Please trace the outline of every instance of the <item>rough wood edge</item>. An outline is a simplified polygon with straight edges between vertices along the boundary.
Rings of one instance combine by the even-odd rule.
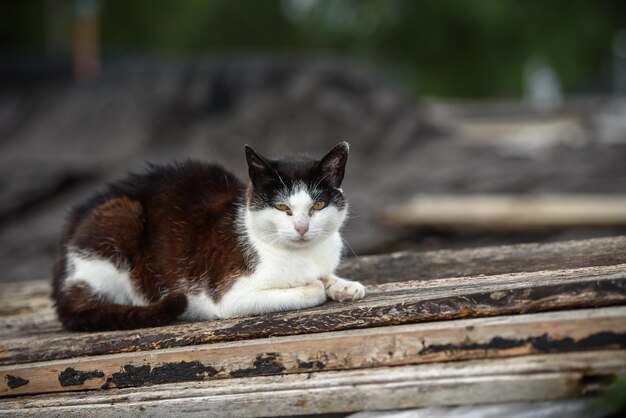
[[[200,322],[136,331],[123,331],[77,334],[71,336],[10,340],[0,343],[0,364],[22,363],[83,356],[168,348],[273,336],[303,334],[473,317],[503,315],[564,309],[626,304],[626,267],[621,266],[595,267],[549,272],[522,273],[515,275],[502,275],[503,285],[494,285],[479,289],[467,288],[421,291],[419,286],[407,293],[372,295],[355,303],[331,303],[312,309],[229,320]]]
[[[71,393],[0,400],[0,415],[13,416],[42,416],[61,415],[65,417],[87,416],[109,417],[122,415],[130,417],[152,414],[163,416],[177,415],[194,416],[273,416],[356,411],[371,409],[392,409],[438,405],[462,405],[575,398],[597,389],[598,377],[626,371],[626,351],[594,351],[592,352],[526,356],[509,359],[470,361],[339,372],[330,372],[249,378],[230,381],[197,382],[192,384],[171,384],[135,389],[121,389],[114,392]]]
[[[338,270],[339,274],[355,280],[370,284],[415,280],[430,280],[438,278],[497,274],[586,267],[626,263],[626,236],[614,237],[541,244],[522,244],[506,246],[499,246],[460,250],[446,250],[420,253],[416,252],[402,252],[345,259]],[[38,312],[42,305],[52,307],[51,301],[47,299],[50,292],[50,280],[33,280],[29,281],[0,284],[0,316],[33,312]],[[36,300],[34,306],[32,300]]]
[[[626,306],[592,310],[566,311],[490,319],[477,319],[316,334],[303,337],[284,337],[135,353],[120,354],[0,367],[0,375],[6,376],[4,385],[0,387],[0,396],[96,389],[106,389],[168,383],[333,370],[344,370],[482,358],[495,358],[542,353],[626,348]]]

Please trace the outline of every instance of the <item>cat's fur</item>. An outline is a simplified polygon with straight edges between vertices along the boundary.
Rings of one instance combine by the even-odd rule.
[[[176,166],[153,166],[145,175],[131,175],[72,210],[63,237],[63,251],[55,268],[53,293],[59,318],[66,328],[73,330],[129,329],[167,324],[177,319],[196,320],[233,317],[310,307],[323,303],[329,297],[335,300],[361,299],[366,292],[361,284],[334,276],[343,248],[339,230],[345,219],[347,207],[341,188],[348,152],[348,143],[341,143],[320,160],[301,157],[278,160],[265,159],[246,146],[250,183],[246,185],[220,166],[190,161]]]

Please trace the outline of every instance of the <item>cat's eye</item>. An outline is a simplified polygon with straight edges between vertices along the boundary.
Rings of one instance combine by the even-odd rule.
[[[286,212],[290,210],[290,209],[287,205],[280,203],[278,203],[273,206],[278,210]]]
[[[327,204],[323,201],[318,201],[313,204],[312,209],[316,210],[320,210],[324,208],[326,205]]]

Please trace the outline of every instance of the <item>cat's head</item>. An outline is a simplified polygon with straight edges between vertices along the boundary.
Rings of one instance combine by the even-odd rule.
[[[319,160],[303,157],[296,157],[273,160],[261,156],[247,145],[245,149],[251,183],[247,195],[247,225],[255,239],[273,246],[296,248],[303,248],[319,243],[339,230],[346,217],[347,205],[341,188],[349,148],[348,143],[344,142],[334,147],[326,156]]]

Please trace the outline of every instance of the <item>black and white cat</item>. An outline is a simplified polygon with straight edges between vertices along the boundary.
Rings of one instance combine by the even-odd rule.
[[[129,329],[167,324],[177,319],[198,320],[235,317],[311,307],[321,304],[328,298],[340,301],[361,299],[365,294],[365,288],[359,283],[337,277],[334,272],[340,260],[343,244],[339,231],[346,217],[347,205],[341,187],[348,155],[348,143],[337,144],[321,161],[303,157],[272,160],[260,156],[249,147],[245,149],[251,183],[246,185],[222,167],[191,161],[173,166],[152,166],[148,173],[129,177],[108,186],[107,190],[72,210],[63,237],[63,250],[55,268],[53,294],[59,319],[69,330]]]

